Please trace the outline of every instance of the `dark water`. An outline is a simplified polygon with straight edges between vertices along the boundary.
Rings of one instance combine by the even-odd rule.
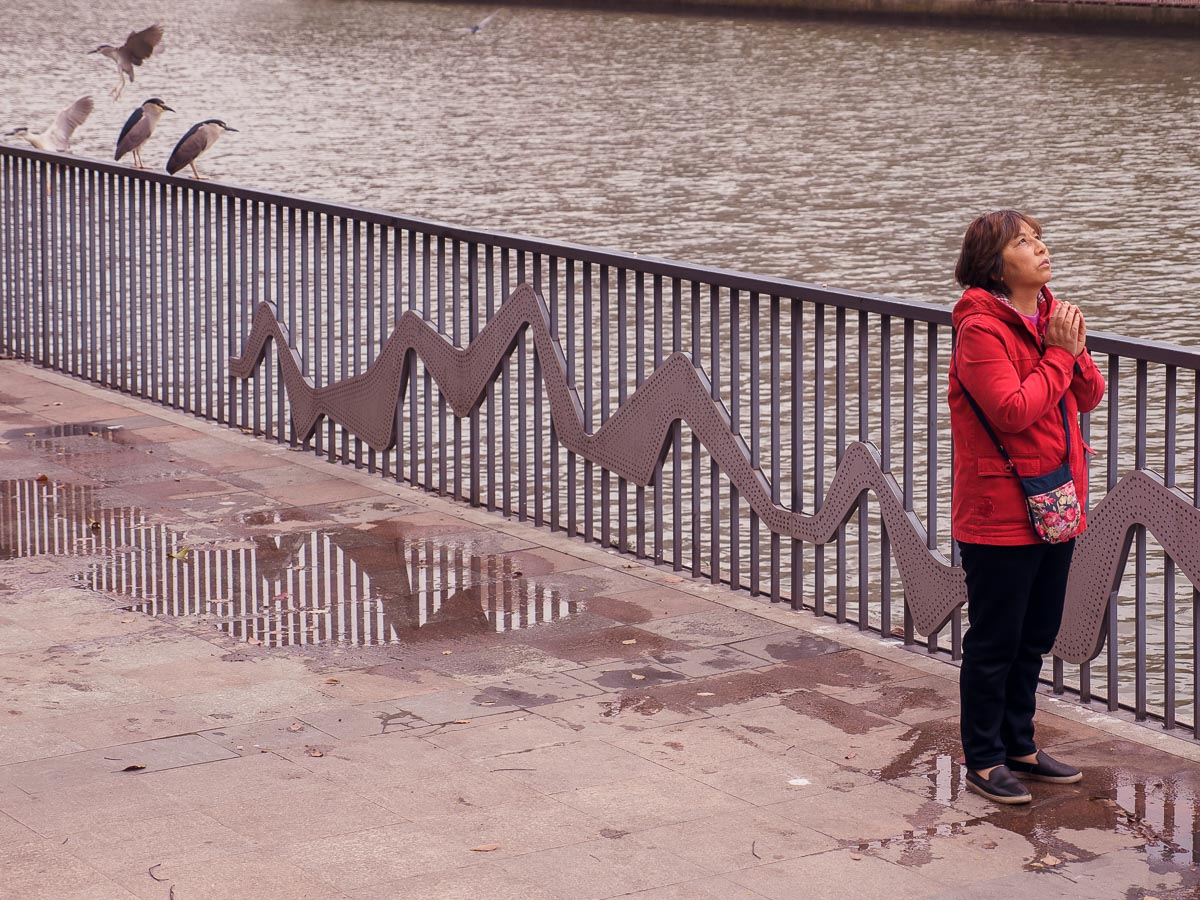
[[[1200,230],[1200,42],[1146,37],[1059,35],[834,22],[762,21],[548,9],[508,8],[474,38],[448,30],[481,19],[495,7],[354,0],[217,0],[202,4],[15,0],[5,8],[9,45],[22,50],[0,56],[0,76],[6,88],[0,124],[42,126],[72,98],[91,92],[98,108],[79,135],[79,154],[109,157],[124,118],[143,98],[158,94],[179,111],[145,149],[146,163],[160,166],[188,124],[215,115],[242,130],[223,139],[201,165],[212,178],[464,224],[599,245],[936,302],[955,299],[951,273],[961,231],[973,213],[1003,205],[1022,207],[1043,219],[1061,294],[1084,307],[1093,328],[1195,345],[1200,331],[1189,301],[1200,285],[1195,236]],[[166,27],[163,54],[149,62],[119,102],[109,101],[110,64],[83,52],[156,20]]]

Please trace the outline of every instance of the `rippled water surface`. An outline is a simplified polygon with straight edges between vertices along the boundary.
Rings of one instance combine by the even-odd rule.
[[[843,22],[755,21],[573,10],[507,8],[477,37],[451,30],[484,17],[493,7],[354,0],[210,0],[204,3],[61,0],[8,0],[5,27],[11,52],[0,55],[1,125],[43,127],[70,99],[91,92],[99,106],[79,135],[79,154],[109,157],[124,118],[144,98],[158,94],[178,110],[146,149],[146,162],[161,166],[178,136],[195,120],[220,116],[236,127],[203,161],[202,171],[221,180],[494,229],[605,246],[936,302],[955,299],[951,273],[961,231],[973,213],[1001,205],[1019,206],[1042,218],[1056,266],[1055,288],[1090,312],[1091,327],[1145,337],[1200,344],[1200,322],[1190,309],[1200,282],[1196,237],[1200,232],[1200,41],[1140,37],[1032,34]],[[84,51],[156,20],[167,28],[163,54],[149,62],[119,102],[108,100],[112,64]]]

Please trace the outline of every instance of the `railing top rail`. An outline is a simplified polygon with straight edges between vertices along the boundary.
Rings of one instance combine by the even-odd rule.
[[[545,240],[499,231],[467,228],[437,221],[225,183],[201,181],[148,170],[137,170],[112,162],[0,144],[0,154],[172,186],[227,197],[325,215],[339,216],[377,225],[416,231],[430,236],[477,243],[646,273],[651,275],[892,316],[950,327],[952,306],[825,287],[821,285],[559,241]],[[1089,348],[1108,354],[1200,371],[1200,351],[1176,344],[1125,337],[1110,333],[1093,331],[1089,333]]]

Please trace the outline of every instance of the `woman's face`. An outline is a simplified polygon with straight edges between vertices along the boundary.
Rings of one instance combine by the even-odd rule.
[[[1018,234],[1007,243],[1002,252],[1003,268],[1003,280],[1012,293],[1024,289],[1039,289],[1051,280],[1050,258],[1046,246],[1041,240],[1039,235],[1028,223],[1022,222]]]

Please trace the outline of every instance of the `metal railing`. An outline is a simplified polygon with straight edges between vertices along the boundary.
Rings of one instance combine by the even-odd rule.
[[[944,397],[952,337],[949,308],[421,220],[5,146],[0,155],[0,346],[21,358],[400,481],[763,597],[875,631],[919,650],[958,658],[963,618],[918,641],[876,502],[865,500],[828,545],[812,545],[771,532],[685,424],[672,430],[651,482],[636,485],[561,445],[544,394],[543,365],[522,328],[477,407],[458,417],[419,357],[409,354],[405,395],[378,398],[396,405],[395,446],[377,450],[328,418],[310,436],[296,435],[273,344],[261,376],[250,382],[230,377],[230,360],[242,354],[258,304],[270,300],[302,370],[317,388],[366,373],[404,312],[415,311],[459,348],[469,345],[519,283],[530,283],[542,298],[588,433],[595,433],[672,353],[683,353],[702,369],[775,504],[812,513],[820,508],[848,443],[871,441],[913,521],[924,525],[929,548],[957,561],[948,526],[952,453]],[[1107,653],[1082,667],[1053,662],[1051,688],[1200,735],[1196,591],[1143,527],[1135,530],[1133,573],[1109,608]],[[1092,506],[1131,468],[1160,470],[1167,485],[1198,494],[1200,351],[1092,332],[1088,344],[1110,384],[1104,403],[1084,420],[1085,438],[1101,451],[1092,474]]]

